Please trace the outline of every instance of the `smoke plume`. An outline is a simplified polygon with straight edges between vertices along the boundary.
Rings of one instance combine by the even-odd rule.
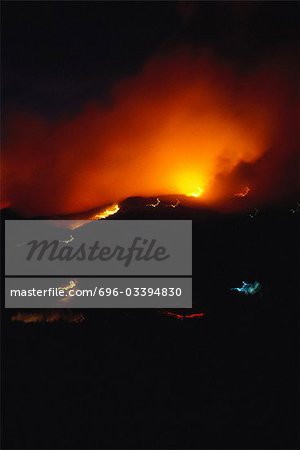
[[[113,89],[108,104],[91,103],[85,106],[77,116],[53,121],[27,113],[13,112],[5,119],[4,154],[2,166],[3,194],[2,203],[27,216],[71,213],[85,210],[124,199],[130,196],[154,196],[158,194],[188,194],[200,188],[206,202],[220,201],[249,185],[252,194],[263,201],[271,202],[289,195],[296,190],[297,159],[296,152],[296,77],[287,63],[284,67],[274,59],[251,70],[238,70],[229,64],[218,60],[207,52],[185,49],[158,54],[150,60],[137,75],[119,82]]]

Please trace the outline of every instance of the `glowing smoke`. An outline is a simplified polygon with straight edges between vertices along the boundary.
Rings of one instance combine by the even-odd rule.
[[[160,194],[184,194],[201,193],[201,199],[210,202],[221,200],[228,195],[233,195],[246,185],[251,187],[251,195],[264,201],[290,194],[296,184],[290,176],[285,186],[282,181],[291,168],[295,167],[295,116],[295,77],[273,61],[247,74],[236,73],[234,68],[200,52],[184,50],[159,55],[150,60],[139,74],[118,84],[112,91],[110,105],[88,104],[78,116],[54,123],[28,114],[14,113],[7,119],[5,129],[5,150],[2,167],[3,185],[1,202],[26,215],[44,215],[70,213],[91,209],[97,206],[118,202],[129,196],[154,196]]]

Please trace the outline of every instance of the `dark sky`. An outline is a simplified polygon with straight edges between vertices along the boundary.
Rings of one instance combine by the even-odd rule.
[[[233,60],[243,67],[254,64],[277,49],[293,47],[297,39],[298,7],[296,2],[127,2],[45,2],[6,2],[2,2],[2,50],[3,102],[5,109],[30,110],[49,116],[76,112],[86,101],[105,100],[111,85],[121,78],[137,71],[150,56],[161,48],[181,44],[197,45],[211,49],[223,58]]]

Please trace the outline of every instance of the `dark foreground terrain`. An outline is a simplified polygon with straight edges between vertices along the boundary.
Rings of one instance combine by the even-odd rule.
[[[130,209],[111,218],[178,218],[193,218],[193,312],[205,312],[204,317],[184,320],[164,316],[162,311],[146,310],[108,310],[84,311],[85,320],[81,324],[60,322],[53,323],[27,324],[11,321],[12,311],[3,310],[2,327],[3,447],[11,449],[58,449],[145,448],[149,449],[172,448],[296,448],[296,368],[297,364],[296,301],[298,293],[297,251],[299,215],[287,208],[275,211],[260,211],[253,219],[247,214],[216,214],[183,207],[172,209]],[[256,295],[245,296],[229,289],[241,285],[242,280],[259,282],[263,288]]]

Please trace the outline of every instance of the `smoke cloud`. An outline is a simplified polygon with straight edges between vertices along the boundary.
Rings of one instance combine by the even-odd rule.
[[[294,194],[297,187],[297,173],[298,167],[296,133],[297,102],[296,97],[296,77],[289,64],[284,65],[274,59],[251,70],[241,71],[205,52],[185,48],[156,55],[143,68],[140,73],[117,84],[111,92],[109,104],[90,103],[75,117],[61,119],[55,122],[24,112],[11,112],[5,121],[4,151],[2,166],[2,203],[27,216],[72,213],[119,201],[131,196],[152,196],[160,194],[187,194],[201,188],[204,200],[212,203],[220,201],[240,190],[246,185],[251,187],[251,193],[263,202],[274,202]]]

